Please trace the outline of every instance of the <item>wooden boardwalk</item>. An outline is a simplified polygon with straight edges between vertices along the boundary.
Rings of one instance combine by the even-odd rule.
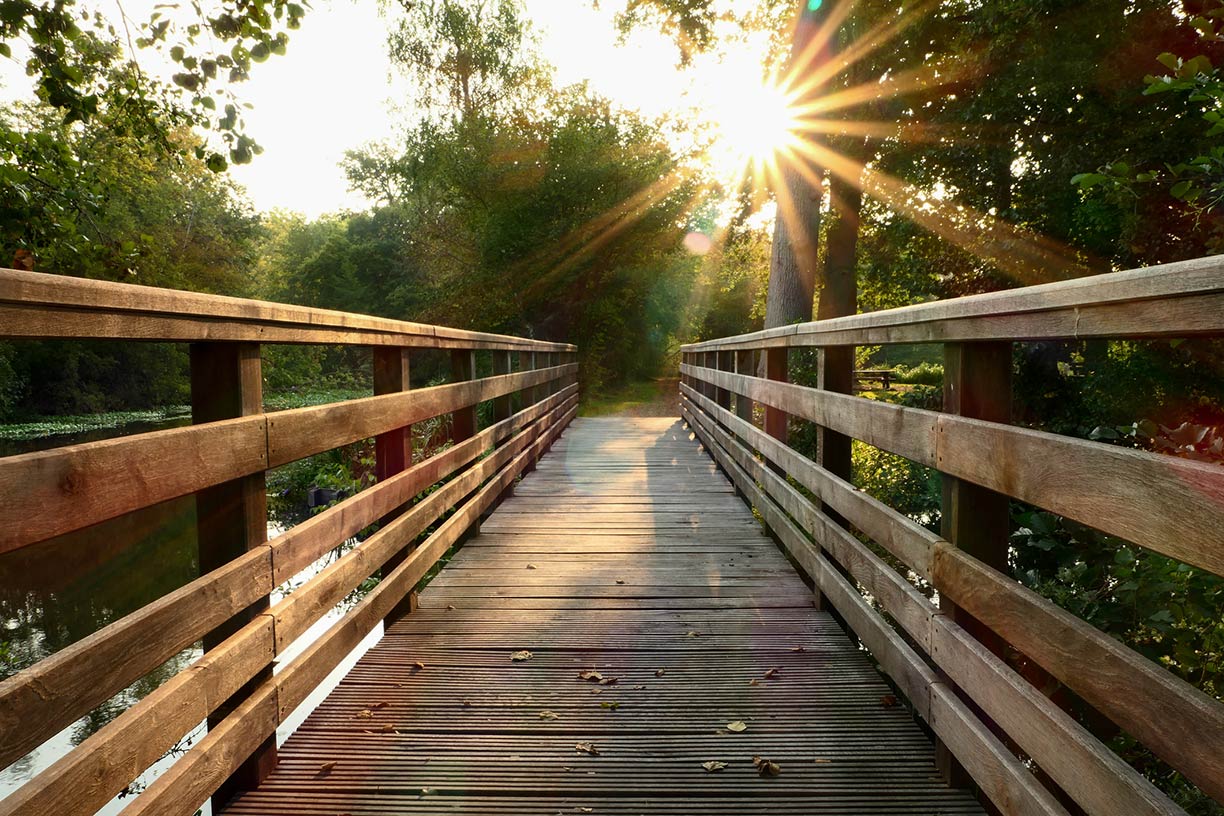
[[[242,795],[225,812],[234,816],[416,814],[759,814],[981,814],[968,792],[946,788],[935,771],[932,745],[868,660],[828,615],[812,608],[810,591],[686,429],[675,419],[579,419],[421,595],[419,610],[395,625],[284,744],[277,768],[259,790]],[[758,755],[778,765],[778,776],[761,776],[752,761]],[[723,770],[708,772],[705,762],[726,762]],[[529,660],[511,660],[520,649],[531,652]],[[578,676],[597,671],[603,682]]]

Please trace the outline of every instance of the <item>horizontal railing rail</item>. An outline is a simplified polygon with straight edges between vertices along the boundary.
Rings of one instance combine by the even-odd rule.
[[[1224,467],[1028,429],[971,416],[909,408],[785,381],[787,348],[947,341],[945,408],[985,402],[1010,404],[1010,392],[986,394],[981,389],[1009,381],[1011,341],[1224,335],[1224,259],[1209,259],[802,325],[682,347],[681,411],[688,424],[815,585],[822,601],[833,606],[980,789],[1004,813],[1065,813],[1068,799],[1087,814],[1181,814],[1179,807],[1015,669],[1001,640],[1103,714],[1217,801],[1224,801],[1224,705],[1122,643],[1028,589],[999,568],[1006,563],[1006,497],[1016,498],[1221,576],[1224,570]],[[944,505],[954,533],[976,525],[993,532],[969,543],[935,534],[787,444],[786,417],[794,417],[938,470],[945,476],[945,501],[964,485],[1000,494],[1001,505],[985,494],[960,493],[961,505]],[[936,590],[939,600],[931,600],[880,554],[892,556]],[[1025,763],[1030,762],[1060,790],[1056,798]],[[764,407],[765,431],[758,427],[754,404]],[[986,363],[1008,371],[982,374]],[[994,555],[965,549],[989,545]]]
[[[204,642],[204,654],[0,802],[0,814],[91,814],[103,807],[207,719],[208,731],[124,809],[123,813],[191,814],[220,789],[253,784],[275,759],[275,730],[380,622],[393,620],[414,607],[414,587],[543,454],[577,413],[578,389],[574,346],[266,303],[0,270],[0,338],[89,337],[192,342],[193,415],[196,425],[0,458],[0,553],[22,548],[176,497],[196,495],[201,576],[0,682],[0,766],[11,764],[195,643]],[[372,345],[376,396],[293,410],[264,412],[260,386],[259,341]],[[263,475],[266,469],[374,437],[378,482],[267,541]],[[449,348],[454,382],[428,388],[408,389],[408,350]],[[408,429],[413,423],[450,415],[452,444],[414,463]],[[377,523],[378,528],[277,602],[269,604],[273,590]],[[382,579],[319,637],[303,645],[302,636],[374,575]],[[475,351],[492,353],[494,375],[476,378]],[[478,430],[476,406],[492,400],[492,424]],[[50,330],[57,319],[73,325]]]

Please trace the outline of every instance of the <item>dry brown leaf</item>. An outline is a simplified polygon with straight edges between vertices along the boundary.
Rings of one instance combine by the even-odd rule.
[[[747,724],[742,721],[737,720],[728,723],[726,726],[727,730],[736,733],[744,732],[747,728]]]
[[[363,709],[357,713],[356,718],[361,719],[371,719],[373,716],[373,712],[368,709]]]
[[[824,764],[831,763],[832,760],[825,758],[816,758],[813,762],[820,764]]]
[[[702,767],[708,772],[712,773],[721,771],[727,767],[727,763],[722,761],[708,761],[703,763],[702,762]]]
[[[544,710],[539,713],[539,719],[546,720],[554,720],[559,719],[559,715],[554,712],[550,710]]]
[[[772,679],[780,674],[780,669],[775,667],[767,671],[764,675],[764,679]]]
[[[464,699],[462,705],[465,707],[472,707],[473,703],[469,700]]]
[[[881,706],[885,708],[891,708],[898,705],[898,701],[897,697],[891,694],[886,694],[881,699]]]
[[[796,646],[791,649],[791,652],[801,653],[802,652],[806,652],[806,648],[800,645],[801,646]]]
[[[755,678],[753,678],[747,683],[751,686],[759,686],[760,684],[759,680]]]
[[[695,638],[700,636],[698,632],[694,631],[690,631],[686,633],[685,637]]]
[[[753,756],[753,762],[757,769],[760,776],[767,777],[779,776],[781,770],[779,765],[765,758],[758,756]]]
[[[575,745],[575,750],[581,753],[585,753],[589,755],[600,755],[600,752],[594,744],[590,742],[580,742]]]
[[[647,687],[644,685],[636,685],[632,687],[634,688],[632,689],[639,690],[643,690]]]
[[[662,677],[666,674],[666,670],[664,669],[657,669],[655,672],[655,676],[658,677]]]
[[[337,767],[337,761],[330,761],[320,764],[320,773],[325,774],[330,773],[333,769]]]
[[[425,669],[426,667],[424,663],[420,661],[415,661],[412,668],[416,671],[420,671]]]
[[[603,677],[601,673],[595,670],[586,670],[578,673],[577,678],[581,680],[593,682],[599,682],[603,680]]]
[[[528,650],[520,650],[513,653],[510,658],[513,662],[520,662],[529,660],[533,658],[533,653]]]
[[[447,611],[452,611],[456,609],[457,608],[453,605],[447,605],[446,608]]]
[[[624,585],[625,581],[622,579],[616,579],[616,584],[620,585]]]
[[[606,677],[608,678],[603,678],[598,681],[600,685],[604,685],[604,686],[616,684],[618,682],[618,678],[614,677]]]
[[[386,707],[390,704],[385,701],[378,701],[369,707],[374,710],[378,710]]]
[[[395,726],[391,723],[387,723],[382,726],[381,733],[390,733],[395,730]]]
[[[534,564],[530,563],[526,565],[526,569],[531,570],[536,570],[537,568],[538,567]]]

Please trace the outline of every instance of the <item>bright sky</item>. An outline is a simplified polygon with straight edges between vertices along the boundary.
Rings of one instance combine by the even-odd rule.
[[[291,33],[287,54],[253,66],[250,80],[235,88],[240,98],[255,105],[246,115],[248,131],[266,150],[249,165],[233,168],[232,177],[244,186],[257,209],[286,208],[313,217],[325,212],[363,208],[369,203],[350,191],[339,163],[346,150],[393,136],[395,124],[388,103],[410,91],[404,79],[392,76],[385,46],[386,25],[372,0],[314,0],[299,30]],[[694,106],[708,119],[734,120],[735,88],[759,77],[760,53],[741,52],[720,63],[703,65],[700,72],[678,72],[674,43],[655,31],[638,30],[621,44],[612,19],[617,3],[605,1],[597,11],[588,0],[524,0],[540,39],[544,58],[556,67],[559,84],[588,80],[595,91],[651,116]],[[28,97],[29,85],[18,59],[0,62],[0,99]],[[123,5],[132,19],[144,20],[157,0],[130,0]],[[157,56],[141,51],[140,58],[144,70],[153,72]]]

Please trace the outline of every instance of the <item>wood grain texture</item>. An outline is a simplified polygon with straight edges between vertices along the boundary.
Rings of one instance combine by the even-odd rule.
[[[832,476],[792,450],[778,444],[754,426],[738,421],[690,388],[683,387],[684,395],[702,411],[714,414],[747,445],[755,447],[823,501],[835,507],[858,528],[929,581],[940,591],[1101,711],[1216,798],[1224,798],[1219,782],[1224,778],[1224,706],[1141,655],[940,538],[843,481]],[[880,599],[891,597],[864,573],[854,570]],[[825,539],[823,544],[841,560],[840,538]],[[929,633],[912,629],[908,633],[920,643],[929,642]],[[892,611],[901,622],[911,619],[902,612]],[[1172,722],[1184,724],[1179,728],[1169,728]]]
[[[896,405],[709,369],[688,367],[684,372],[730,389],[956,477],[1055,512],[1144,547],[1224,576],[1224,545],[1217,531],[1224,527],[1224,466],[1088,441],[1023,428]]]
[[[546,351],[574,351],[574,346],[300,306],[261,301],[7,269],[0,269],[0,337],[78,337],[181,341],[227,341],[313,343],[340,343],[430,348],[536,349]]]
[[[694,352],[792,346],[842,346],[904,343],[1055,339],[1075,339],[1089,337],[1182,337],[1194,334],[1224,334],[1224,255],[1053,283],[801,324],[683,346],[681,351]]]
[[[260,789],[240,797],[225,812],[239,814],[434,812],[554,814],[589,807],[599,813],[980,814],[980,808],[965,792],[946,789],[935,776],[931,745],[901,708],[880,705],[888,687],[829,617],[811,607],[811,593],[740,503],[732,503],[725,478],[703,465],[705,454],[673,420],[579,419],[422,594],[420,609],[394,625],[282,748],[280,766]],[[678,527],[669,520],[691,496],[716,496],[726,503],[705,522]],[[777,778],[760,778],[750,760],[759,753],[783,766]],[[576,678],[583,669],[597,669],[618,682],[602,686]],[[629,511],[633,525],[584,525],[583,518],[623,519]],[[701,763],[720,759],[729,762],[723,773],[708,773]],[[749,726],[743,734],[729,733],[725,725],[740,718]],[[513,663],[509,655],[520,648],[532,651],[532,659]],[[578,742],[593,742],[598,757],[575,751]]]

